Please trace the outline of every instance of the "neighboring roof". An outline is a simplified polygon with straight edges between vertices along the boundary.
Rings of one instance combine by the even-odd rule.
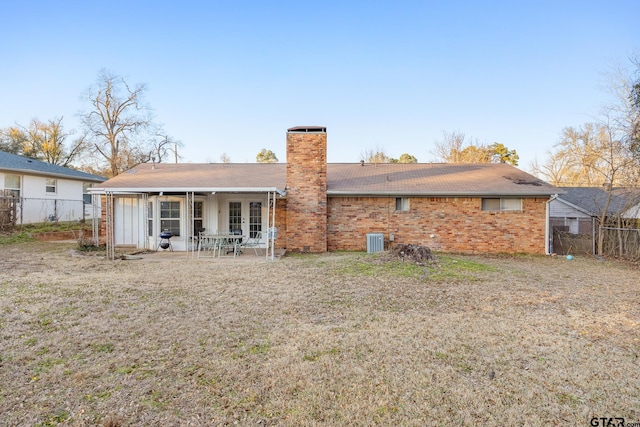
[[[94,182],[104,182],[106,178],[91,174],[52,164],[36,160],[2,151],[0,151],[0,170],[30,174],[51,176],[70,179]]]
[[[358,163],[340,164],[327,164],[327,195],[402,195],[445,196],[550,196],[558,193],[559,189],[544,182],[512,166],[504,164],[365,164]],[[173,163],[139,164],[138,166],[107,181],[94,191],[115,191],[126,192],[145,191],[149,192],[170,191],[178,192],[189,191],[224,191],[247,192],[286,190],[286,163],[269,164],[263,163],[213,163],[209,164]]]
[[[608,197],[608,191],[600,187],[561,187],[564,192],[558,199],[578,208],[584,212],[592,216],[600,216],[606,204]],[[640,202],[640,189],[636,189],[614,188],[611,195],[611,200],[608,208],[607,215],[614,215],[628,210]]]

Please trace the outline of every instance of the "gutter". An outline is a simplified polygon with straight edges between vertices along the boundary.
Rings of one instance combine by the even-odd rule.
[[[93,187],[89,189],[89,193],[102,194],[108,193],[119,194],[132,194],[168,192],[173,193],[198,192],[207,193],[215,192],[224,193],[253,193],[276,192],[282,196],[286,196],[286,190],[282,190],[275,187],[206,187],[184,188],[152,187],[141,188],[131,187],[127,188],[109,187]]]
[[[53,172],[41,171],[30,169],[8,168],[0,168],[1,169],[8,171],[11,173],[20,173],[26,175],[41,177],[52,177],[66,179],[75,181],[92,182],[101,183],[107,181],[107,178],[100,177],[95,175],[87,174],[89,176],[80,176],[66,173],[62,172]],[[81,171],[75,171],[81,173],[86,173]]]

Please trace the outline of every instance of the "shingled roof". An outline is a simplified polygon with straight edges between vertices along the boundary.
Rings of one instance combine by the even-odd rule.
[[[557,194],[560,190],[512,166],[504,164],[433,164],[429,163],[407,164],[331,163],[327,165],[327,195],[410,195],[433,196],[546,196]],[[181,164],[164,163],[154,164],[145,163],[140,165],[105,182],[96,190],[132,192],[137,191],[155,192],[164,191],[228,191],[241,192],[282,191],[286,190],[286,164],[239,163]]]
[[[60,166],[1,151],[0,152],[0,170],[8,171],[16,173],[21,173],[48,176],[92,182],[104,182],[106,178]]]
[[[578,208],[588,215],[595,216],[601,215],[609,196],[608,191],[600,187],[562,187],[564,193],[558,198]],[[640,202],[640,189],[613,188],[607,212],[607,215],[613,215],[621,213],[630,209]]]
[[[438,196],[532,196],[557,194],[559,190],[539,179],[512,166],[504,164],[455,164],[449,163],[375,164],[365,163],[363,164],[329,164],[327,173],[328,177],[328,194],[379,195],[392,194]]]

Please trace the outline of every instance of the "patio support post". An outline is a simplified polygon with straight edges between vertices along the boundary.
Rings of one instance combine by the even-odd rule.
[[[113,192],[106,192],[105,195],[106,212],[105,213],[105,242],[107,259],[111,260],[115,260],[115,255],[114,238],[115,238],[113,225],[114,227],[114,199]]]
[[[272,218],[272,224],[271,254],[271,258],[272,262],[274,260],[275,242],[275,223],[276,218],[275,214],[276,206],[276,191],[274,191],[273,193],[273,197]]]

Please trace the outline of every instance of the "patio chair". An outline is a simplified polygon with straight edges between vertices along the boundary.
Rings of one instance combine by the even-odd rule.
[[[200,232],[198,239],[198,251],[197,256],[198,258],[203,257],[215,257],[215,253],[217,248],[217,243],[215,239],[210,236],[205,234],[204,232]]]
[[[241,244],[243,231],[240,229],[230,229],[227,237],[222,243],[222,249],[227,256],[232,253],[235,258],[241,251]],[[219,254],[220,257],[220,251]]]
[[[262,237],[262,231],[257,231],[254,237],[250,237],[245,241],[241,244],[241,248],[253,248],[254,251],[256,256],[261,255],[262,255],[262,247],[261,249],[262,241],[261,243]]]

